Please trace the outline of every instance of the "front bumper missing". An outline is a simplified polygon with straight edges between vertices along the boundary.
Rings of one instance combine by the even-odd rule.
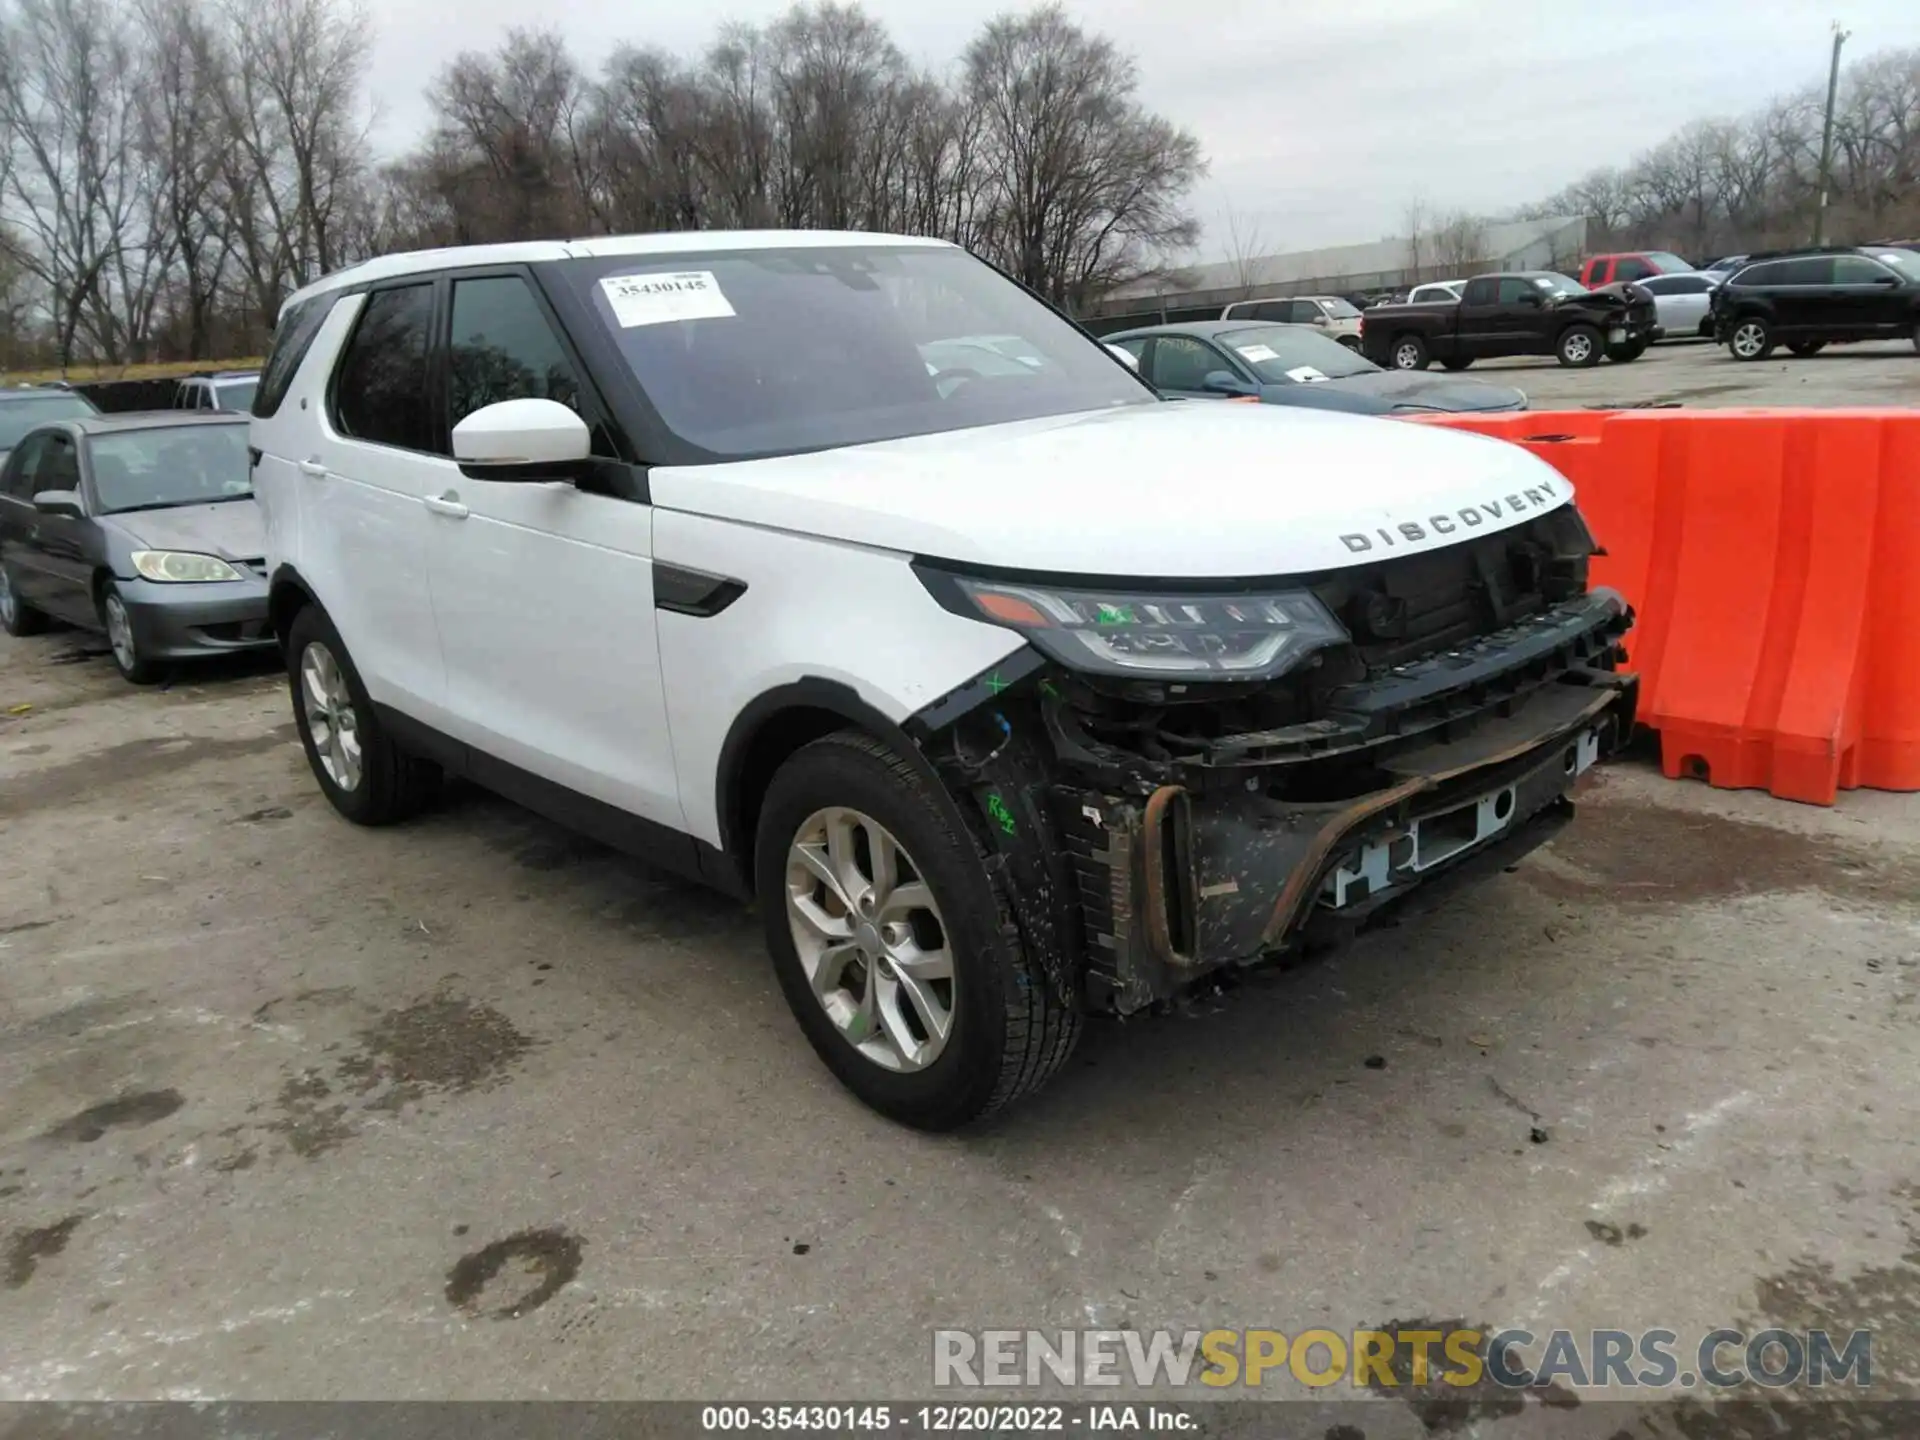
[[[1637,686],[1634,676],[1588,671],[1584,681],[1543,685],[1499,718],[1486,718],[1463,737],[1418,745],[1381,758],[1382,788],[1327,804],[1280,801],[1255,788],[1196,794],[1179,784],[1163,784],[1145,799],[1062,789],[1057,817],[1079,880],[1087,950],[1085,998],[1091,1009],[1128,1013],[1172,997],[1212,972],[1247,965],[1350,934],[1387,908],[1443,880],[1477,870],[1490,854],[1507,863],[1549,838],[1572,811],[1567,792],[1587,769],[1625,743],[1631,732]]]

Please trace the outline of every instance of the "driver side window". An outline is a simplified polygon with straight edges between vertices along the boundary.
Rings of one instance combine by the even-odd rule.
[[[80,491],[80,478],[76,448],[70,437],[62,434],[52,434],[41,437],[44,447],[36,469],[33,482],[36,491]]]
[[[1206,376],[1211,372],[1229,368],[1223,358],[1201,341],[1187,336],[1161,336],[1157,340],[1152,353],[1150,380],[1160,389],[1198,392],[1203,389]]]

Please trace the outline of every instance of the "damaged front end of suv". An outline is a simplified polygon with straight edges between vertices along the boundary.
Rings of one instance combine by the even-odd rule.
[[[1005,662],[920,711],[910,728],[953,792],[976,803],[993,865],[1004,866],[1022,929],[1064,997],[1095,1013],[1129,1014],[1207,987],[1239,969],[1340,941],[1410,896],[1509,865],[1567,823],[1577,777],[1626,742],[1633,726],[1636,680],[1618,670],[1632,613],[1615,591],[1587,587],[1591,533],[1570,502],[1494,534],[1328,572],[1256,582],[1152,586],[962,572],[923,561],[916,571],[945,608],[1020,631],[1029,643]]]

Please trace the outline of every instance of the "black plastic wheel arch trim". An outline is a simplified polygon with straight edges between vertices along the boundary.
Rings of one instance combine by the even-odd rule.
[[[744,581],[662,561],[656,558],[652,563],[654,596],[656,609],[698,618],[710,618],[721,613],[745,593],[748,587]]]
[[[923,741],[946,729],[981,705],[992,701],[1048,664],[1047,659],[1031,646],[1022,647],[908,717],[902,728],[917,741]]]

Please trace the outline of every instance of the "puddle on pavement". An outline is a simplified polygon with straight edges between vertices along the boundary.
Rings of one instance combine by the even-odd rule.
[[[23,1288],[33,1276],[40,1261],[58,1256],[65,1250],[68,1240],[84,1218],[74,1213],[48,1226],[16,1232],[8,1241],[0,1269],[0,1281],[9,1291]]]
[[[179,1110],[185,1102],[178,1090],[167,1089],[127,1095],[97,1104],[70,1117],[46,1132],[46,1139],[74,1143],[90,1143],[101,1139],[109,1130],[142,1127],[153,1124]]]
[[[449,1271],[445,1292],[448,1302],[469,1313],[499,1319],[518,1318],[540,1308],[577,1275],[581,1265],[583,1241],[559,1228],[522,1231],[462,1257]]]

